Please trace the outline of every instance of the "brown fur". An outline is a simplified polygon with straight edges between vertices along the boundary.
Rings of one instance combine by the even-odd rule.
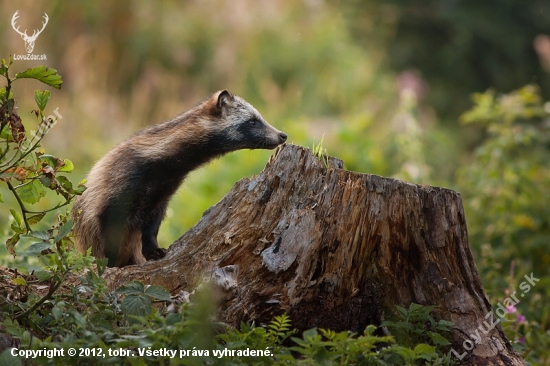
[[[92,255],[98,258],[108,257],[110,266],[122,266],[141,263],[159,256],[156,236],[169,200],[189,172],[212,159],[237,149],[272,148],[286,141],[286,135],[270,126],[252,106],[239,97],[231,95],[225,90],[214,94],[195,107],[166,122],[146,128],[115,147],[95,164],[87,177],[86,190],[75,202],[73,210],[76,217],[75,228],[79,250],[83,252],[91,248]]]

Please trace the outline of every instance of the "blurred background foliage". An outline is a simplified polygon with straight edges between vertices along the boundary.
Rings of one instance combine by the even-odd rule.
[[[550,363],[549,305],[550,185],[550,2],[545,0],[433,1],[408,0],[289,1],[218,0],[196,1],[47,1],[0,2],[0,57],[25,53],[24,43],[10,25],[11,15],[19,9],[21,29],[37,29],[46,11],[50,22],[37,39],[34,54],[47,54],[47,61],[17,61],[12,69],[19,71],[42,64],[58,69],[64,80],[62,91],[53,91],[49,107],[63,116],[44,140],[46,150],[75,163],[74,181],[85,177],[92,164],[112,147],[139,129],[169,118],[193,106],[214,91],[226,88],[250,101],[270,123],[289,134],[289,142],[309,146],[322,140],[329,154],[342,158],[347,169],[399,178],[416,183],[445,186],[462,192],[466,210],[470,242],[493,306],[517,289],[525,273],[542,279],[522,301],[505,326],[518,349],[532,349],[530,360],[536,364]],[[222,158],[190,175],[171,203],[158,240],[166,247],[197,221],[206,208],[218,201],[237,180],[260,172],[271,151],[241,151]],[[41,86],[26,82],[14,90],[23,117],[33,109],[32,91]],[[6,202],[0,205],[0,238],[7,238],[10,199],[5,185],[0,187]],[[5,265],[16,265],[1,246],[0,262]],[[25,267],[26,257],[18,257],[20,267]],[[43,205],[57,202],[52,195]]]

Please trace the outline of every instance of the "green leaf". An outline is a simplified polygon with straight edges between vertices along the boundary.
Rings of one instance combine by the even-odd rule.
[[[29,225],[33,225],[36,224],[42,220],[46,214],[46,212],[41,212],[43,213],[36,214],[28,218],[27,221]]]
[[[436,345],[449,345],[450,343],[448,340],[438,333],[430,332],[428,332],[428,334],[431,339],[434,343]]]
[[[366,327],[364,333],[365,336],[369,336],[371,335],[376,331],[377,327],[371,324]]]
[[[51,278],[53,274],[48,271],[45,271],[41,270],[39,271],[35,271],[34,274],[40,282],[45,281]]]
[[[16,285],[26,286],[27,284],[26,280],[24,278],[20,277],[15,277],[17,278],[12,279],[12,282]]]
[[[5,59],[1,59],[0,64],[0,73],[2,73],[4,75],[8,76],[7,73],[9,69],[9,68],[12,64],[12,59],[11,54],[8,59],[8,61],[7,63]]]
[[[43,186],[47,188],[53,189],[57,188],[55,184],[52,185],[52,179],[51,179],[47,176],[43,175],[38,178],[40,182]]]
[[[177,313],[170,313],[166,316],[165,320],[167,325],[174,325],[181,322],[183,320],[183,316],[181,314]]]
[[[55,244],[56,243],[65,237],[69,233],[72,228],[74,223],[74,219],[72,218],[65,223],[63,225],[59,230],[58,234],[57,235],[54,239]]]
[[[20,234],[24,234],[24,228],[16,223],[13,223],[10,227],[15,233]]]
[[[119,294],[134,295],[142,295],[145,291],[144,286],[141,282],[137,281],[134,281],[121,287],[115,291]]]
[[[404,320],[407,319],[408,315],[408,311],[404,308],[400,306],[396,305],[396,308],[398,311],[400,318]]]
[[[28,78],[36,79],[44,83],[57,89],[61,88],[62,81],[61,76],[57,74],[57,70],[47,67],[42,65],[37,67],[27,69],[26,71],[19,73],[15,75],[15,79]]]
[[[438,329],[446,329],[450,328],[451,330],[454,326],[454,323],[446,320],[440,320],[438,323]]]
[[[108,263],[108,259],[106,258],[102,258],[104,259],[96,259],[95,262],[97,266],[98,275],[101,277],[107,268]],[[91,256],[91,248],[89,248],[86,253],[87,256]]]
[[[395,347],[395,352],[405,360],[406,362],[414,360],[415,356],[415,352],[412,350],[408,348],[402,347]],[[413,363],[409,363],[407,364],[411,364]]]
[[[47,232],[49,231],[33,231],[24,236],[29,237],[46,241],[50,239],[50,234]]]
[[[44,155],[40,155],[39,158],[42,162],[46,162],[47,164],[48,165],[54,169],[57,165],[57,159],[55,156],[47,154],[42,154]]]
[[[16,191],[22,201],[26,203],[33,204],[39,202],[41,198],[45,196],[46,192],[43,186],[40,181],[36,179],[32,179],[31,181],[27,183],[16,189]]]
[[[170,293],[165,289],[161,287],[157,286],[150,286],[145,290],[145,294],[156,299],[164,301],[170,301],[171,299]]]
[[[308,347],[307,346],[307,343],[303,340],[301,338],[295,337],[291,337],[291,340],[300,346],[304,348]],[[295,347],[293,347],[290,349],[300,352],[299,349],[300,348]]]
[[[6,98],[6,88],[4,87],[2,88],[0,88],[0,100],[5,101],[7,99],[12,99],[14,98],[13,93],[12,94],[11,90],[8,98]]]
[[[422,309],[424,307],[421,305],[417,304],[413,302],[412,302],[409,307],[409,312],[414,312]]]
[[[10,209],[10,212],[18,225],[21,226],[23,225],[23,221],[22,217],[19,212],[15,211],[14,209]]]
[[[427,344],[421,343],[417,345],[416,345],[414,349],[414,350],[417,355],[419,354],[426,353],[431,354],[435,352],[435,347],[429,345]]]
[[[3,203],[4,202],[3,197],[1,191],[0,193],[0,203]]]
[[[74,312],[73,314],[75,322],[76,325],[81,329],[86,329],[87,324],[86,323],[87,318],[85,317],[81,314],[77,312]]]
[[[51,313],[56,320],[60,319],[63,315],[63,311],[58,307],[54,307],[51,311]]]
[[[123,311],[126,315],[142,316],[151,315],[152,309],[151,300],[147,296],[139,295],[128,295],[121,303],[121,307]]]
[[[4,350],[0,355],[0,366],[20,366],[22,365],[21,361],[19,357],[15,357],[11,355],[11,348]]]
[[[6,76],[8,69],[7,64],[6,66],[5,61],[6,60],[2,59],[2,63],[0,65],[0,75]]]
[[[30,245],[26,251],[27,253],[32,254],[38,254],[42,252],[44,250],[53,248],[52,247],[52,243],[48,242],[38,242]]]
[[[83,193],[87,188],[87,187],[81,184],[80,183],[74,191],[74,194],[78,194],[79,195]]]
[[[20,238],[20,234],[18,233],[16,233],[6,241],[6,248],[10,254],[14,256],[14,258],[16,254],[14,248]]]
[[[318,335],[317,328],[312,328],[303,332],[303,338],[305,341],[309,341],[313,339]]]
[[[57,179],[58,182],[66,191],[71,192],[73,189],[72,184],[66,177],[62,176],[58,176]]]
[[[50,98],[50,91],[48,90],[41,91],[37,89],[34,93],[36,103],[39,109],[39,110],[43,112]]]
[[[61,172],[72,172],[74,168],[74,166],[72,162],[68,159],[65,159],[63,160],[65,164],[60,168],[56,171]]]
[[[12,141],[13,139],[13,135],[10,128],[5,128],[0,131],[0,138],[5,140]]]

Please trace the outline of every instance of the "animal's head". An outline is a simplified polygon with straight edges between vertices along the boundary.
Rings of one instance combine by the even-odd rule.
[[[285,142],[287,138],[286,133],[278,130],[268,124],[258,111],[250,104],[240,97],[235,95],[231,95],[227,90],[216,93],[212,96],[215,106],[213,106],[214,115],[220,119],[220,122],[223,127],[223,136],[232,147],[232,150],[243,149],[272,149]]]
[[[27,35],[27,29],[23,32],[19,31],[19,26],[16,26],[16,21],[18,18],[18,10],[13,15],[11,23],[13,28],[17,33],[21,35],[25,43],[25,47],[28,53],[32,53],[35,45],[35,42],[38,36],[43,31],[47,24],[49,19],[46,13],[43,18],[46,20],[42,23],[42,27],[40,30],[36,29],[31,36]]]

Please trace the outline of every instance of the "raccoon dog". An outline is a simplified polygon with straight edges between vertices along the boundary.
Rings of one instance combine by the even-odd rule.
[[[165,252],[158,247],[157,235],[169,201],[188,173],[215,158],[240,149],[272,149],[285,142],[287,135],[268,124],[256,109],[240,97],[223,90],[214,94],[195,107],[165,122],[143,129],[114,148],[96,163],[88,174],[86,191],[76,199],[73,209],[77,244],[80,251],[84,252],[92,247],[92,255],[98,258],[108,257],[108,266],[124,266],[143,263],[147,260],[161,258]]]

